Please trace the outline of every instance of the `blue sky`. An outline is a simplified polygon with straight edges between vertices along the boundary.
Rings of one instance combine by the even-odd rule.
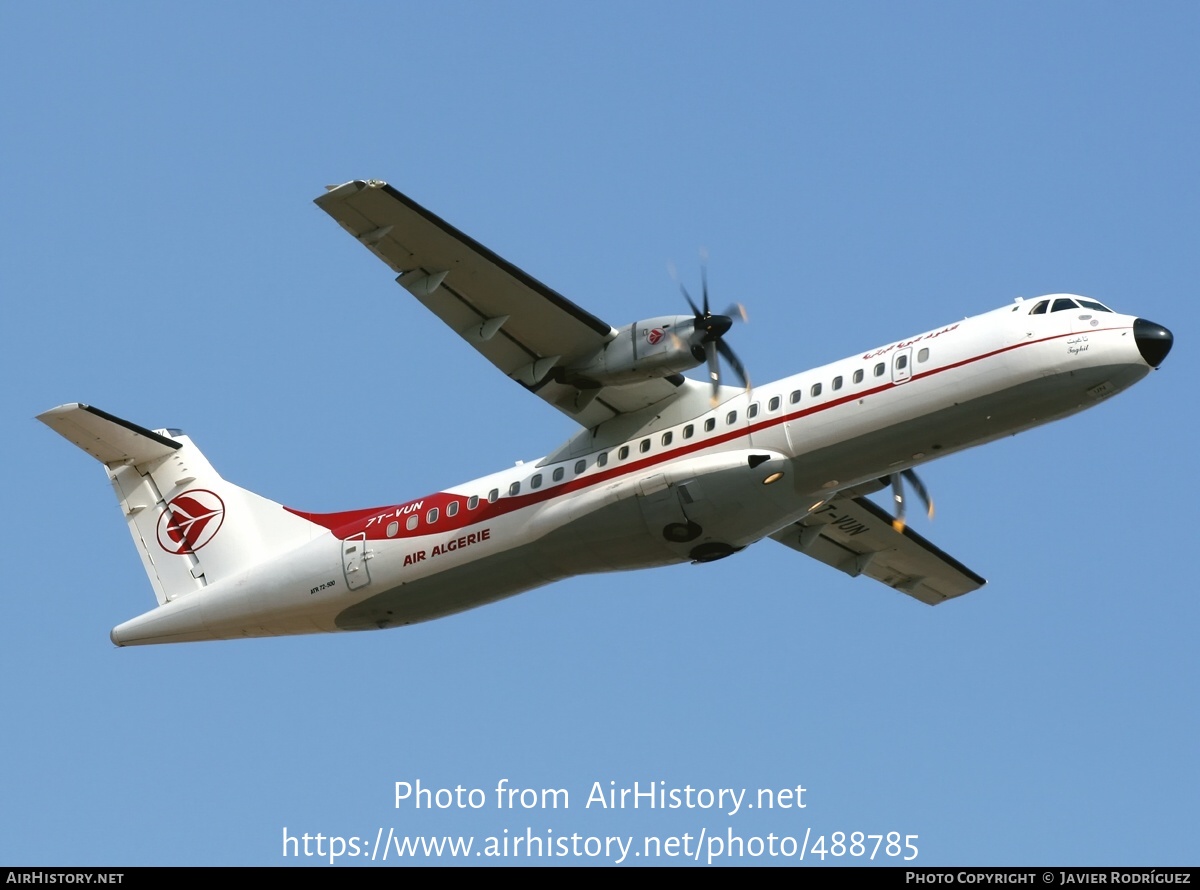
[[[12,3],[0,7],[0,152],[6,174],[0,276],[7,312],[2,419],[10,473],[0,683],[6,757],[0,767],[0,862],[11,864],[282,864],[282,833],[544,835],[916,833],[920,865],[1195,863],[1198,606],[1189,558],[1196,400],[1186,392],[1196,325],[1200,11],[1191,3],[1151,4],[607,4],[588,10],[544,4],[239,5]],[[333,510],[403,501],[547,452],[572,433],[570,422],[496,373],[397,286],[384,268],[310,203],[326,183],[380,177],[613,325],[684,310],[666,262],[694,281],[697,250],[708,248],[714,302],[744,301],[752,319],[730,337],[756,380],[773,379],[1040,293],[1078,291],[1172,328],[1177,345],[1159,373],[1094,411],[926,467],[939,515],[915,528],[990,580],[986,589],[935,610],[766,542],[718,564],[574,579],[446,620],[378,633],[115,650],[107,631],[154,602],[100,467],[32,419],[61,402],[84,401],[149,427],[183,427],[225,477],[298,509]],[[582,806],[594,782],[707,788],[807,788],[803,811],[600,811]],[[394,807],[394,782],[491,790],[501,778],[518,787],[568,789],[569,810],[417,810]]]

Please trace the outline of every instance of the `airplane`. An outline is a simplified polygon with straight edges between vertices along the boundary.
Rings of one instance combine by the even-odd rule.
[[[579,423],[579,432],[541,459],[399,504],[321,514],[285,507],[222,479],[187,435],[176,429],[147,429],[85,404],[64,404],[38,418],[104,464],[155,594],[157,606],[110,631],[116,646],[390,628],[447,616],[575,575],[719,560],[767,538],[853,576],[866,576],[928,605],[979,590],[985,580],[906,526],[906,481],[932,513],[932,502],[913,467],[1082,411],[1133,385],[1162,363],[1174,343],[1171,331],[1144,318],[1116,313],[1098,301],[1067,293],[1025,299],[751,389],[743,365],[724,339],[738,312],[712,313],[705,281],[700,305],[680,286],[692,314],[649,318],[616,329],[500,257],[381,180],[355,180],[329,189],[314,202],[397,274],[397,282],[509,378]],[[866,497],[891,488],[894,514]],[[721,382],[722,358],[742,385]],[[682,376],[703,364],[707,382]]]

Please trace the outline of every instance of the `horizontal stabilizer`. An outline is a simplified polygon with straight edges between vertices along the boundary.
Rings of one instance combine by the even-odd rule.
[[[181,447],[181,443],[116,417],[97,408],[79,403],[71,403],[48,410],[37,418],[68,440],[106,465],[129,463],[136,465],[171,455]]]

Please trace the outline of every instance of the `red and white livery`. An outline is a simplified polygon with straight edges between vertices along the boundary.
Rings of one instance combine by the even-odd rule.
[[[446,616],[573,575],[720,559],[766,537],[852,575],[865,575],[930,605],[976,590],[985,580],[904,525],[904,483],[929,503],[913,466],[1075,413],[1133,385],[1164,360],[1173,342],[1167,328],[1079,296],[1060,294],[1025,300],[751,389],[724,336],[734,319],[688,300],[693,314],[646,319],[616,330],[474,241],[381,181],[353,181],[326,191],[315,203],[397,273],[399,283],[511,379],[580,423],[580,432],[542,459],[399,504],[328,514],[289,509],[223,480],[186,435],[171,429],[148,430],[89,406],[69,403],[39,415],[41,420],[104,464],[158,600],[155,608],[112,629],[113,643],[126,645],[385,628]],[[892,516],[864,496],[891,486],[896,508]],[[719,359],[730,364],[745,386],[720,386]],[[705,364],[711,380],[701,383],[681,374]]]

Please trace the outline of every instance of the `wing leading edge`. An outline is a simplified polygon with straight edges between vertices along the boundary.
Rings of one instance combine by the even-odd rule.
[[[358,180],[335,186],[314,202],[398,274],[397,281],[501,371],[585,427],[593,427],[617,415],[636,411],[677,395],[683,377],[653,379],[630,385],[585,389],[556,380],[552,369],[575,364],[594,354],[616,336],[616,330],[444,221],[384,182]]]
[[[892,517],[869,500],[861,498],[837,498],[812,515],[771,535],[773,539],[852,576],[865,575],[930,605],[977,590],[987,581],[907,527],[900,533],[893,528]]]

